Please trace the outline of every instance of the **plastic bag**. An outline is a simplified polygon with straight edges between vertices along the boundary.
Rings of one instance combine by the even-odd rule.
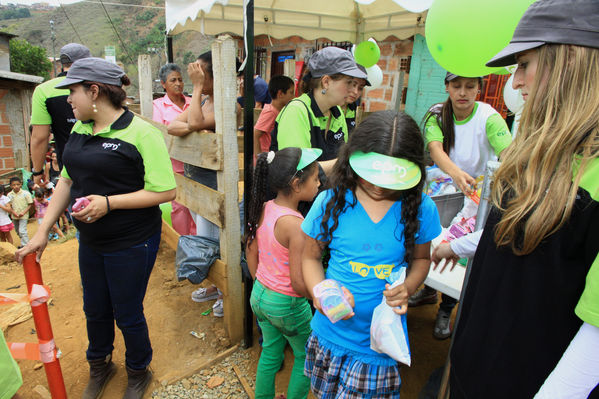
[[[386,354],[395,360],[409,366],[411,365],[411,357],[407,332],[407,328],[406,315],[398,315],[393,310],[386,302],[384,297],[382,301],[375,309],[373,313],[370,330],[370,348],[377,352]],[[392,288],[404,283],[406,272],[406,268],[403,266],[399,272],[399,276],[391,286]]]
[[[176,273],[178,281],[187,279],[194,284],[200,284],[207,276],[210,268],[214,261],[219,258],[220,254],[219,242],[207,237],[190,235],[184,235],[179,238],[176,254]]]

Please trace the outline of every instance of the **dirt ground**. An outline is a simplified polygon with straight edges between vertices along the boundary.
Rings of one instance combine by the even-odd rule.
[[[154,380],[145,397],[151,397],[151,392],[188,375],[231,346],[225,334],[222,319],[200,314],[211,308],[213,302],[195,303],[190,300],[190,293],[197,287],[185,281],[179,282],[175,278],[174,251],[162,243],[144,302],[154,354],[152,365]],[[62,353],[60,360],[68,396],[72,398],[80,397],[88,379],[88,369],[85,357],[87,340],[77,259],[77,239],[72,239],[64,243],[51,243],[45,251],[41,261],[44,284],[51,286],[52,300],[49,309],[55,340]],[[402,398],[416,399],[431,372],[444,364],[449,346],[449,340],[438,341],[431,338],[436,311],[436,305],[409,309],[408,326],[412,356],[412,367],[402,367]],[[19,360],[24,383],[18,393],[25,399],[43,397],[34,391],[38,385],[47,386],[46,377],[41,363],[28,360]],[[0,265],[0,292],[27,292],[21,266],[5,258]],[[105,391],[104,398],[120,398],[126,386],[126,374],[124,368],[124,347],[121,335],[117,332],[113,358],[118,367],[118,372]],[[33,319],[29,319],[6,330],[5,334],[7,342],[36,342]],[[252,384],[261,347],[256,342],[249,350],[238,349],[250,355],[250,361],[239,366]],[[287,349],[284,369],[277,374],[277,392],[285,392],[293,361],[291,353]],[[190,331],[206,334],[204,339],[195,338]],[[30,238],[38,225],[30,222]],[[1,306],[0,313],[8,311],[9,306]],[[227,397],[247,397],[241,393]]]

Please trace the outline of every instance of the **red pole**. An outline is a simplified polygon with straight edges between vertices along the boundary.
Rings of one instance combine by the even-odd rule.
[[[50,392],[53,399],[67,399],[64,381],[61,370],[59,361],[56,357],[56,349],[53,349],[51,356],[53,360],[45,359],[43,354],[42,359],[47,377]],[[38,338],[41,348],[45,347],[48,342],[51,347],[54,343],[53,334],[49,317],[47,303],[44,302],[38,305],[32,305],[32,312]],[[23,265],[28,292],[31,294],[33,284],[43,285],[41,270],[40,264],[36,262],[36,253],[30,253],[24,258]]]

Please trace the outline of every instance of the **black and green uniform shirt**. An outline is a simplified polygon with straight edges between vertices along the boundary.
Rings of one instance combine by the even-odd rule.
[[[143,189],[155,192],[162,192],[174,189],[176,185],[168,152],[161,131],[126,110],[111,126],[95,134],[92,133],[93,122],[77,122],[74,126],[71,136],[64,149],[62,176],[72,180],[71,193],[71,205],[77,198],[89,195],[114,195],[130,193]],[[161,213],[158,206],[146,208],[113,210],[93,223],[85,223],[75,220],[75,224],[80,233],[80,241],[98,251],[109,252],[125,249],[144,241],[161,229]]]
[[[348,129],[348,134],[352,134],[351,133],[356,126],[356,111],[359,104],[360,99],[359,98],[356,102],[350,103],[347,106],[344,113],[345,118],[347,127]]]
[[[69,89],[56,89],[55,86],[64,80],[66,76],[66,72],[64,72],[58,77],[43,83],[35,88],[32,98],[32,112],[30,125],[51,125],[51,129],[54,136],[58,162],[62,169],[62,158],[63,150],[68,139],[72,128],[76,121],[71,105],[66,101],[69,94]]]
[[[347,141],[348,131],[344,116],[339,106],[330,107],[330,116],[326,117],[319,108],[312,94],[304,94],[288,103],[279,114],[275,122],[275,127],[272,134],[272,149],[281,149],[289,147],[312,148],[319,148],[324,151],[318,161],[324,161],[336,158],[339,149],[343,143]],[[329,124],[328,131],[325,136],[327,124]]]
[[[556,232],[543,240],[531,254],[517,257],[509,247],[497,247],[494,241],[494,230],[502,215],[495,207],[491,211],[477,250],[462,305],[460,319],[451,353],[451,398],[468,398],[505,399],[532,398],[555,367],[583,322],[599,327],[599,157],[587,164],[580,183],[574,208],[567,223]],[[588,397],[599,398],[599,387]]]

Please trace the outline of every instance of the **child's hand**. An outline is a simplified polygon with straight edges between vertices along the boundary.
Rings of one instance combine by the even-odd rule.
[[[409,295],[405,284],[401,284],[393,288],[392,289],[390,283],[385,285],[386,288],[383,294],[386,298],[386,302],[393,310],[396,314],[402,315],[407,312],[408,304],[408,299]]]
[[[444,266],[440,271],[441,274],[446,268],[451,263],[450,272],[454,268],[459,259],[459,257],[455,254],[451,248],[450,243],[444,242],[435,247],[433,251],[431,257],[431,261],[436,265],[432,266],[435,271],[437,267],[443,258],[447,260]]]
[[[355,306],[355,301],[352,293],[346,288],[342,286],[341,288],[343,292],[346,299],[352,308],[352,310]],[[313,299],[313,304],[316,310],[317,309],[321,314],[325,315],[324,311],[322,309],[320,302],[318,298],[314,296]],[[342,319],[342,320],[346,320],[354,316],[355,314],[353,311],[352,312]]]
[[[458,187],[462,192],[468,195],[474,192],[472,188],[476,186],[476,180],[473,178],[466,172],[460,169],[458,172],[451,175],[452,180]]]

